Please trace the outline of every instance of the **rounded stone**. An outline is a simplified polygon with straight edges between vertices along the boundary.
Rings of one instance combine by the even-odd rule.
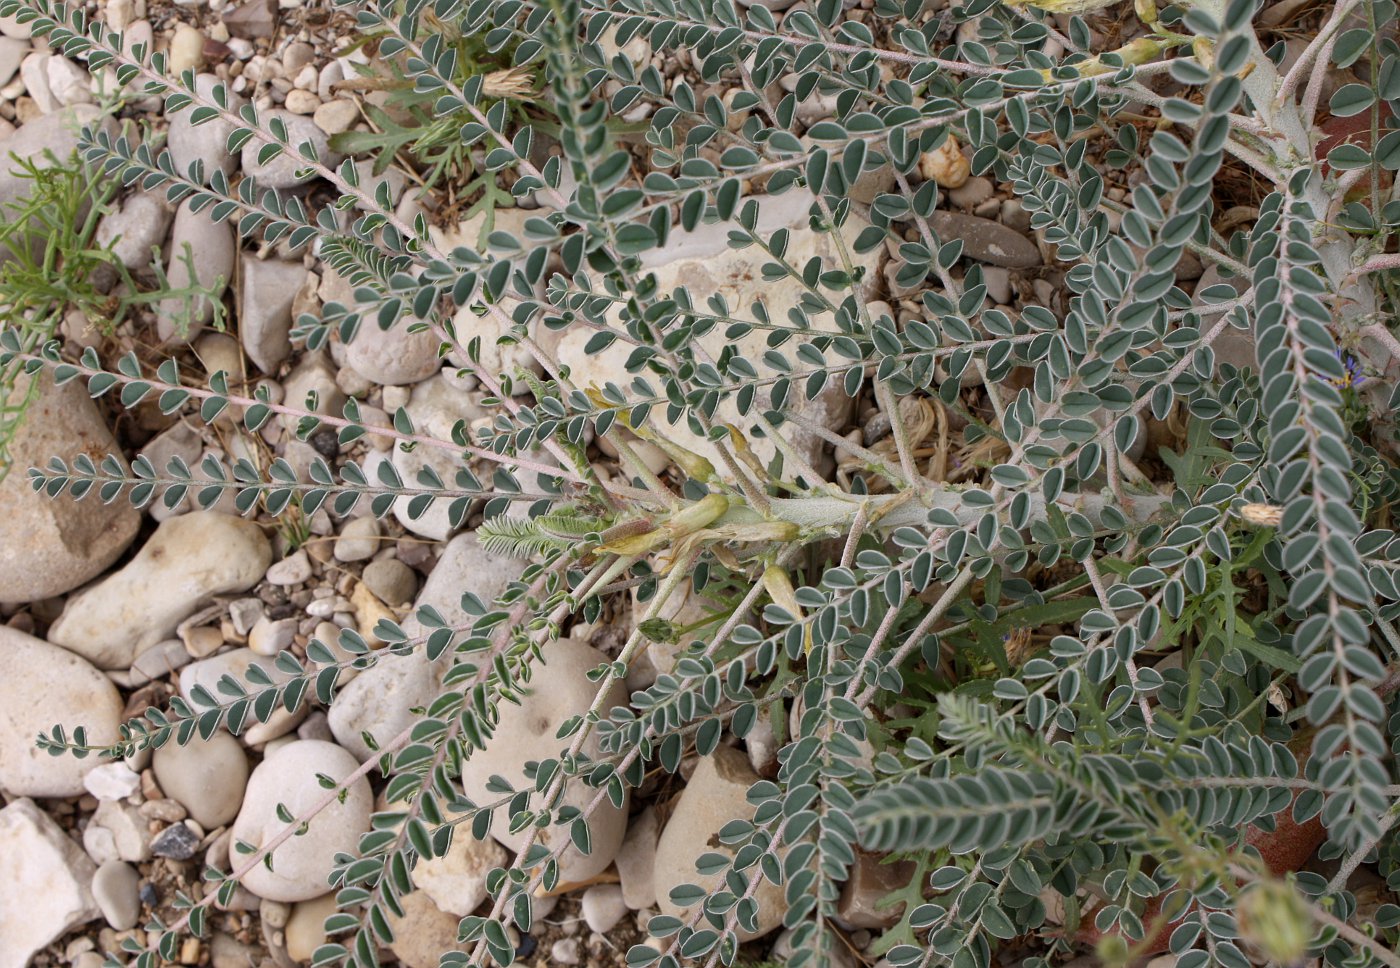
[[[46,373],[36,379],[21,377],[4,399],[4,407],[25,406],[18,428],[8,446],[7,463],[10,469],[0,481],[0,603],[30,602],[63,594],[94,578],[119,557],[135,538],[142,516],[124,499],[104,505],[94,494],[79,502],[66,494],[53,499],[30,488],[27,468],[44,465],[54,456],[70,462],[81,454],[99,463],[106,455],[121,451],[81,380],[57,387]]]
[[[480,404],[478,395],[459,390],[440,374],[413,386],[406,408],[418,432],[441,441],[451,441],[454,427],[462,420],[469,424],[488,413]],[[429,469],[445,482],[453,481],[460,466],[460,453],[453,449],[421,446],[408,451],[395,447],[390,459],[407,487],[416,489],[420,470]],[[439,500],[416,518],[409,513],[413,497],[405,493],[394,504],[394,515],[406,529],[431,540],[445,540],[453,530],[450,512],[452,501]],[[368,461],[364,470],[371,475]]]
[[[272,868],[259,863],[243,879],[244,886],[263,899],[292,903],[325,895],[336,852],[354,853],[360,836],[368,830],[374,800],[368,781],[360,775],[338,797],[318,784],[318,773],[340,783],[360,767],[352,755],[330,742],[298,739],[278,749],[255,769],[248,783],[242,807],[232,827],[233,839],[251,844],[257,850],[282,835],[289,825],[278,818],[278,804],[285,806],[296,826],[319,805],[328,802],[308,823],[304,834],[286,837],[272,852]]]
[[[246,590],[264,576],[272,549],[260,526],[254,522],[214,511],[195,511],[164,521],[139,551],[123,568],[70,597],[61,616],[49,629],[49,640],[83,655],[99,667],[109,669],[128,669],[137,655],[145,649],[174,636],[177,625],[216,595]]]
[[[629,909],[624,900],[621,888],[615,884],[599,884],[589,888],[584,892],[581,902],[581,912],[590,929],[599,934],[605,934],[627,915]]]
[[[395,937],[390,947],[400,963],[408,968],[438,968],[440,956],[447,952],[470,950],[470,944],[460,944],[457,940],[459,917],[441,911],[423,892],[414,892],[399,899],[404,911],[402,918],[389,914],[389,922]]]
[[[264,163],[258,161],[259,153],[269,142],[256,135],[243,146],[241,159],[243,172],[253,178],[260,188],[286,189],[309,181],[312,175],[297,178],[297,172],[309,165],[298,149],[303,143],[310,142],[313,152],[320,161],[328,167],[338,164],[341,156],[329,149],[327,136],[309,117],[275,109],[260,114],[264,126],[276,116],[285,124],[291,149]]]
[[[208,831],[228,823],[238,814],[249,775],[248,759],[240,743],[227,732],[219,731],[205,741],[197,737],[183,747],[171,741],[154,752],[152,765],[157,782],[164,793],[181,804],[196,821]]]
[[[362,574],[362,580],[372,593],[382,601],[391,606],[401,605],[411,600],[417,589],[417,577],[411,569],[396,558],[375,560],[366,566]]]
[[[572,739],[558,739],[556,734],[566,720],[584,714],[594,702],[598,687],[585,673],[607,661],[604,655],[589,645],[564,638],[544,648],[543,665],[534,665],[531,681],[523,687],[519,703],[500,703],[498,722],[486,747],[473,753],[463,767],[462,782],[465,794],[478,805],[500,798],[487,787],[493,774],[501,776],[517,790],[533,789],[523,770],[526,762],[556,758],[571,745]],[[586,880],[604,871],[617,854],[626,831],[627,803],[616,808],[606,796],[589,820],[593,851],[585,856],[571,845],[559,855],[559,879],[566,883]],[[570,780],[555,807],[583,809],[593,801],[598,791],[577,780]],[[510,832],[505,822],[493,823],[492,834],[509,849],[519,852],[524,846],[528,831]],[[602,706],[604,716],[611,707],[627,703],[624,683],[614,679],[607,687]],[[538,832],[536,842],[550,848],[568,839],[568,826],[550,826]],[[582,745],[582,754],[595,760],[602,755],[596,729]],[[530,805],[537,806],[537,796]]]
[[[96,232],[96,243],[104,247],[110,246],[113,253],[128,269],[142,268],[150,264],[152,257],[152,248],[163,242],[173,217],[173,209],[157,194],[139,192],[129,196],[99,223]]]
[[[192,201],[188,199],[177,208],[172,229],[166,273],[174,290],[197,291],[198,295],[169,295],[156,305],[157,333],[162,342],[185,343],[194,338],[213,319],[216,305],[233,277],[238,247],[237,235],[229,222],[215,220],[210,209],[195,210]]]
[[[310,961],[316,949],[327,942],[328,937],[324,929],[325,919],[338,911],[334,891],[312,899],[295,903],[285,928],[286,951],[292,960],[303,963]]]
[[[84,775],[107,761],[93,755],[80,760],[70,754],[55,757],[37,747],[36,736],[61,723],[71,736],[74,727],[85,726],[89,745],[116,743],[124,703],[114,685],[88,662],[71,652],[5,626],[0,626],[0,787],[13,796],[50,797],[80,796],[85,792]]]
[[[659,290],[669,292],[683,285],[693,291],[722,292],[731,305],[748,306],[762,299],[773,318],[782,318],[809,298],[801,279],[767,279],[764,274],[762,249],[730,249],[727,228],[718,221],[689,232],[673,232],[666,246],[649,252],[643,260],[645,270],[654,272]],[[771,233],[781,228],[790,233],[786,260],[800,266],[815,257],[839,265],[841,246],[852,247],[869,222],[853,213],[838,233],[817,232],[810,227],[808,213],[814,197],[804,189],[762,199],[757,214],[759,233]],[[631,346],[618,341],[600,352],[588,352],[591,335],[581,327],[569,327],[557,341],[557,363],[570,367],[572,383],[580,389],[605,386],[609,382],[624,382]],[[804,420],[834,431],[845,425],[852,401],[845,394],[840,381],[829,381],[814,399],[793,401]],[[715,356],[728,350],[753,361],[765,378],[762,361],[768,349],[765,332],[757,331],[731,341],[719,327],[699,339],[699,345]],[[732,423],[745,433],[758,460],[767,467],[777,452],[771,439],[753,433],[754,414],[741,412],[733,399],[721,403],[713,418],[716,423]],[[820,474],[830,462],[829,446],[820,434],[797,426],[788,433],[789,442]],[[664,429],[670,440],[710,460],[721,474],[728,473],[714,442],[688,430],[685,420]],[[870,253],[866,277],[852,292],[860,301],[873,297],[882,253]],[[609,310],[610,323],[620,325],[621,306]],[[799,471],[793,462],[786,462],[784,472],[790,476]]]
[[[442,911],[462,917],[469,915],[487,898],[486,878],[492,869],[505,866],[508,858],[505,850],[493,840],[478,841],[471,835],[470,824],[462,823],[455,827],[452,842],[446,854],[426,860],[420,860],[414,870],[414,882]]]
[[[251,695],[268,688],[247,683],[250,666],[257,665],[275,683],[285,682],[290,676],[276,668],[271,658],[259,656],[247,648],[238,648],[186,666],[180,671],[179,684],[181,695],[189,700],[195,687],[202,685],[212,695],[219,696],[218,681],[226,674],[246,685]],[[293,730],[306,717],[307,707],[304,702],[294,713],[279,704],[265,724],[250,715],[244,724],[241,741],[249,746],[276,739]]]
[[[333,551],[334,556],[338,561],[347,562],[364,560],[373,556],[379,548],[382,529],[378,519],[372,516],[365,516],[353,519],[347,523],[334,544]]]
[[[249,358],[263,373],[272,375],[291,354],[290,332],[295,301],[307,278],[307,272],[301,262],[276,259],[257,259],[244,252],[240,260],[241,284],[239,295],[239,332],[242,344]]]
[[[178,172],[184,174],[195,160],[203,162],[206,172],[216,169],[230,175],[238,163],[227,147],[227,140],[235,126],[223,117],[217,117],[197,126],[192,123],[194,108],[187,108],[176,113],[171,117],[167,139],[171,156]],[[202,98],[212,98],[220,81],[215,75],[206,73],[195,76],[195,91]],[[238,111],[245,99],[227,91],[230,111]]]
[[[375,665],[341,688],[327,715],[328,723],[339,744],[363,760],[375,755],[362,737],[366,732],[383,744],[413,724],[412,706],[427,706],[442,692],[442,679],[451,656],[445,655],[432,663],[420,648],[404,656],[380,653]],[[484,602],[491,602],[504,593],[511,581],[519,578],[525,567],[524,561],[492,553],[483,548],[474,532],[454,537],[447,545],[414,602],[414,610],[431,605],[450,626],[468,626],[472,620],[460,607],[464,592],[473,592]],[[415,615],[410,614],[402,624],[410,636],[423,632]],[[395,696],[395,702],[384,702],[384,696]]]
[[[355,372],[374,383],[385,385],[406,385],[420,382],[432,376],[442,368],[442,360],[437,353],[441,340],[433,332],[416,320],[409,318],[399,320],[387,330],[381,329],[372,315],[360,322],[354,337],[346,347],[346,362]]]
[[[715,850],[713,839],[726,824],[734,820],[752,819],[755,809],[747,800],[748,789],[760,779],[752,769],[745,754],[733,748],[719,746],[713,754],[700,760],[663,831],[656,849],[654,876],[655,891],[661,914],[685,919],[691,913],[670,900],[671,891],[682,884],[694,884],[709,892],[723,889],[723,871],[707,875],[696,873],[695,862],[701,855]],[[764,878],[753,895],[758,904],[756,931],[737,931],[741,941],[753,940],[770,932],[780,925],[787,908],[783,889]]]

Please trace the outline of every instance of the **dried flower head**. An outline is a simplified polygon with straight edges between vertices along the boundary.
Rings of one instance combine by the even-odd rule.
[[[1307,951],[1313,928],[1310,914],[1305,904],[1294,888],[1282,881],[1269,879],[1261,882],[1245,890],[1238,903],[1237,918],[1241,937],[1257,948],[1274,963],[1288,965],[1299,963]]]
[[[522,98],[534,92],[534,76],[528,68],[518,66],[489,73],[484,79],[482,91],[485,96],[496,98]]]
[[[1058,14],[1079,15],[1099,11],[1115,5],[1119,0],[1008,0],[1008,4],[1013,6],[1030,7]]]
[[[1242,506],[1239,511],[1240,517],[1246,522],[1257,527],[1276,527],[1281,523],[1282,507],[1260,503],[1250,503]]]

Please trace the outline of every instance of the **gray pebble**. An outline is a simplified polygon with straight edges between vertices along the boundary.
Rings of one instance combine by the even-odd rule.
[[[948,195],[949,199],[952,204],[961,208],[973,208],[990,199],[995,191],[994,186],[990,179],[980,176],[970,178],[961,186],[949,190]]]
[[[235,630],[240,635],[246,636],[257,622],[264,616],[264,605],[256,598],[248,597],[231,602],[229,606],[229,616]]]
[[[270,927],[279,929],[285,927],[290,916],[291,908],[288,904],[275,901],[263,900],[260,905],[259,911],[262,921]]]
[[[132,663],[129,682],[134,687],[162,678],[189,663],[192,658],[182,642],[178,639],[170,639],[162,641],[140,653]]]
[[[383,602],[392,606],[401,605],[412,600],[417,590],[417,580],[413,570],[396,559],[391,558],[372,561],[364,570],[362,579],[367,587]]]
[[[183,823],[177,823],[163,829],[152,841],[151,850],[154,855],[177,860],[186,860],[193,856],[200,840],[191,829]]]
[[[1031,225],[1030,215],[1025,210],[1021,202],[1017,199],[1007,199],[1000,205],[1000,219],[1003,224],[1015,231],[1023,233],[1029,233]]]
[[[370,515],[353,519],[347,523],[334,544],[333,554],[336,559],[343,562],[364,560],[373,556],[379,547],[382,530],[378,520]]]
[[[288,618],[273,620],[263,617],[255,623],[248,636],[248,647],[258,655],[272,657],[292,645],[299,623],[296,618]]]
[[[1038,247],[1026,236],[1000,223],[978,217],[949,212],[940,211],[934,213],[930,221],[931,228],[945,242],[957,239],[964,243],[964,256],[983,263],[1010,268],[1027,268],[1040,265],[1042,261]]]
[[[628,908],[624,900],[621,888],[614,884],[593,885],[584,892],[581,902],[581,912],[590,929],[599,934],[605,935],[609,931],[627,914]]]
[[[562,937],[550,947],[549,954],[550,959],[557,965],[577,965],[582,959],[582,946],[578,941],[577,937]]]
[[[140,912],[140,878],[135,868],[122,860],[108,860],[97,869],[92,882],[92,894],[109,925],[120,932],[136,926]]]
[[[271,565],[266,571],[266,579],[271,585],[288,586],[300,584],[310,579],[312,575],[312,566],[306,553],[303,549]]]
[[[1010,305],[1012,300],[1012,290],[1010,272],[1005,268],[994,266],[984,267],[983,276],[984,282],[987,288],[987,294],[996,305]]]
[[[247,758],[240,743],[226,731],[217,731],[207,740],[196,738],[183,746],[170,741],[154,753],[153,764],[156,780],[168,797],[182,806],[203,827],[210,830],[228,823],[237,815],[249,774]]]

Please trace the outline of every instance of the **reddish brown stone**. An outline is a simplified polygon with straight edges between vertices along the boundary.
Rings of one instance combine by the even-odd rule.
[[[272,37],[277,23],[278,9],[277,0],[248,0],[223,15],[223,21],[231,36],[243,38],[249,40]]]
[[[859,851],[839,899],[837,912],[840,919],[855,928],[877,929],[889,927],[898,921],[905,907],[902,902],[883,907],[877,907],[878,903],[889,894],[907,886],[916,871],[916,865],[909,861],[884,862],[884,855]]]

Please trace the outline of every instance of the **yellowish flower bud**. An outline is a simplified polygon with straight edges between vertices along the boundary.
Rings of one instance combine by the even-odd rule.
[[[702,529],[723,515],[729,509],[729,501],[725,496],[718,494],[711,494],[698,501],[674,513],[664,527],[674,536],[681,536]]]
[[[800,622],[805,616],[797,600],[794,586],[786,569],[776,564],[769,564],[764,570],[762,578],[765,589],[774,603],[785,610]],[[811,628],[807,627],[804,631],[804,652],[809,655],[813,646]]]

